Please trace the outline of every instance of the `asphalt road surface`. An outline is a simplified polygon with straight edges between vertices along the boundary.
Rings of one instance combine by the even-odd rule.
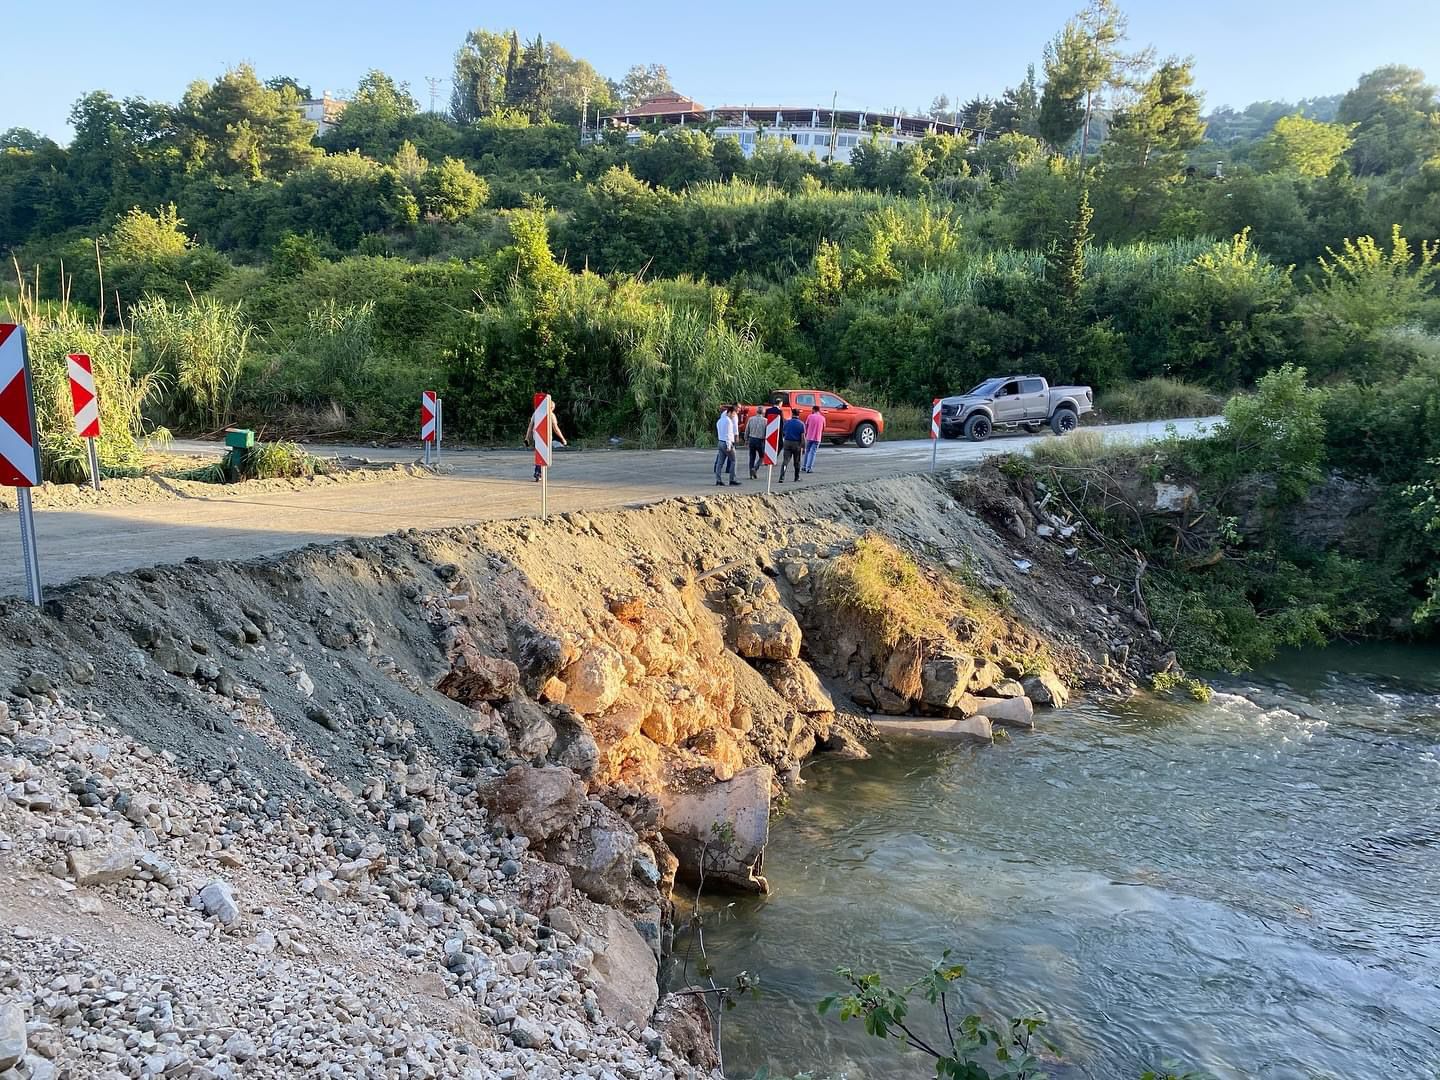
[[[445,451],[440,475],[279,493],[230,495],[87,510],[36,510],[36,530],[43,580],[48,586],[78,577],[184,561],[185,557],[246,558],[349,537],[381,535],[407,527],[432,528],[539,514],[539,485],[531,481],[533,455],[517,450]],[[558,446],[547,486],[549,511],[598,510],[649,503],[680,495],[714,493],[713,450],[567,450]],[[881,441],[871,448],[821,446],[814,474],[802,476],[801,486],[870,479],[930,469],[932,444],[927,440]],[[1052,435],[997,435],[985,443],[943,440],[937,449],[940,469],[974,464],[986,456],[1018,450]],[[0,594],[24,593],[17,516],[8,512],[0,518]],[[418,460],[418,448],[380,449],[355,446],[328,446],[312,451],[394,462]],[[1167,424],[1152,422],[1099,428],[1109,440],[1139,442],[1164,436]],[[742,487],[722,489],[732,495],[764,493],[766,483],[747,481],[743,448],[737,457]],[[222,453],[218,444],[179,441],[170,448],[179,452]],[[1219,419],[1173,421],[1182,435]]]

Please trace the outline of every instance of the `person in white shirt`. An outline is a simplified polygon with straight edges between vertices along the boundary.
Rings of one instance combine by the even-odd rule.
[[[733,486],[740,486],[735,477],[735,452],[734,445],[737,437],[736,410],[735,405],[726,405],[719,416],[716,426],[718,449],[714,467],[716,486],[723,486],[722,473],[728,472],[729,484]]]

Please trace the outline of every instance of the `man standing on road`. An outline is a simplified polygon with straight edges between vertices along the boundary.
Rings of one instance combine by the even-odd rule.
[[[735,416],[736,409],[735,405],[725,405],[717,421],[716,428],[718,448],[714,468],[716,479],[716,486],[723,486],[722,473],[728,472],[730,485],[739,487],[739,483],[735,478],[735,453],[734,444],[737,436]]]
[[[750,480],[758,479],[758,468],[763,463],[766,426],[766,418],[758,408],[747,421],[745,431],[748,448],[748,468]]]
[[[802,471],[806,473],[814,473],[814,462],[818,447],[823,435],[825,423],[824,416],[818,403],[806,418],[804,427],[805,443]]]
[[[552,442],[557,441],[563,446],[568,446],[567,440],[559,426],[558,421],[554,413],[552,400],[549,422]],[[526,447],[532,447],[534,440],[534,429],[533,420],[528,423],[523,442]],[[533,482],[540,482],[542,474],[542,466],[538,463],[534,465]]]
[[[798,481],[805,437],[805,423],[801,420],[798,407],[791,410],[790,418],[782,425],[781,434],[783,453],[781,464],[781,474],[779,482],[783,484],[786,467],[793,467],[792,480]]]

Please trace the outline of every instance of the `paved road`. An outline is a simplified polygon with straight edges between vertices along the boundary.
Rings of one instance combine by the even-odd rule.
[[[531,454],[518,450],[445,451],[442,475],[280,493],[234,495],[91,510],[37,511],[37,534],[44,582],[51,584],[77,577],[179,562],[187,557],[242,558],[292,549],[314,542],[384,534],[406,527],[432,528],[539,513],[539,489],[531,480]],[[606,509],[713,491],[713,451],[686,449],[650,451],[606,450],[570,451],[558,447],[547,492],[550,511]],[[822,447],[814,475],[802,478],[803,486],[874,478],[929,469],[931,452],[929,440],[881,442],[871,449]],[[943,440],[938,455],[941,468],[974,463],[989,455],[1013,451],[1053,435],[998,436],[982,444]],[[24,592],[15,515],[3,514],[0,525],[0,594]],[[1103,427],[1107,440],[1145,441],[1164,435],[1166,424],[1157,422]],[[379,461],[414,461],[418,450],[336,446],[324,452],[366,457]],[[217,444],[181,441],[171,445],[176,452],[220,453]],[[765,484],[746,481],[741,459],[742,488],[723,489],[738,495],[765,491]],[[1182,434],[1211,421],[1175,421]]]

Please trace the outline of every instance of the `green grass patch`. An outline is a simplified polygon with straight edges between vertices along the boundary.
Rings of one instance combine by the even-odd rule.
[[[1115,386],[1101,394],[1097,404],[1098,411],[1108,418],[1123,421],[1145,421],[1217,415],[1223,409],[1225,398],[1205,387],[1174,378],[1155,377]]]

